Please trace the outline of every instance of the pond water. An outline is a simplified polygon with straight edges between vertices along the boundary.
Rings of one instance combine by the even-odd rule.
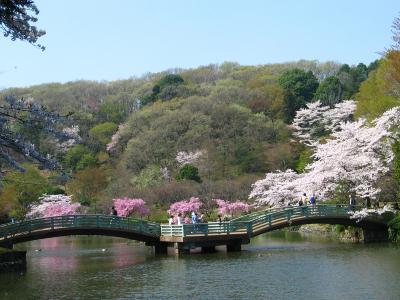
[[[143,244],[122,239],[103,237],[63,237],[31,242],[20,246],[28,251],[26,272],[0,273],[0,299],[254,299],[400,299],[400,248],[392,244],[376,244],[372,245],[342,243],[322,237],[303,236],[295,232],[274,232],[254,238],[251,244],[243,246],[243,252],[227,253],[221,247],[220,252],[211,254],[194,254],[179,256],[172,255],[154,256],[151,249]]]

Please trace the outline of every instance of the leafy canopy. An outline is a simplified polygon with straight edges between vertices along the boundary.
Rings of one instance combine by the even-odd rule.
[[[293,69],[283,73],[279,78],[278,82],[282,88],[286,91],[285,104],[285,121],[291,121],[295,115],[296,111],[305,106],[306,103],[311,101],[317,89],[319,84],[317,79],[311,71],[306,71],[299,69]]]

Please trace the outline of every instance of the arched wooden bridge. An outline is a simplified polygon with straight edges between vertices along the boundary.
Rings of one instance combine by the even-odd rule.
[[[160,224],[137,219],[119,217],[104,215],[68,215],[66,216],[60,216],[34,219],[11,223],[0,225],[0,247],[9,247],[15,244],[23,242],[54,237],[73,235],[102,235],[120,237],[145,242],[151,244],[159,242],[160,232]]]
[[[356,209],[347,206],[329,205],[315,205],[313,206],[275,208],[257,212],[226,222],[215,222],[195,224],[172,225],[160,224],[138,219],[101,215],[81,215],[63,216],[35,219],[0,225],[0,247],[11,247],[15,244],[28,241],[60,236],[75,235],[105,235],[126,238],[146,242],[146,245],[155,246],[157,252],[166,252],[168,246],[173,246],[180,252],[184,252],[193,247],[201,247],[206,251],[211,251],[216,245],[227,245],[228,251],[240,250],[242,244],[247,244],[252,237],[271,231],[291,226],[316,223],[321,224],[341,224],[363,228],[365,242],[387,240],[388,224],[382,217],[370,217],[360,221],[350,218],[350,211]]]

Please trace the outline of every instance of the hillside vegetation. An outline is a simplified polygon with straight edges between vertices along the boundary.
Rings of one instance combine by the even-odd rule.
[[[382,77],[388,67],[388,58],[379,62],[350,66],[332,62],[300,61],[291,63],[254,66],[244,66],[229,62],[186,70],[176,69],[132,79],[109,82],[75,81],[63,84],[54,83],[24,88],[14,88],[1,91],[2,97],[10,94],[43,104],[49,109],[65,114],[72,113],[82,139],[80,143],[63,149],[37,132],[26,132],[38,149],[56,156],[70,177],[60,177],[55,174],[42,171],[31,165],[27,172],[17,176],[3,167],[4,177],[4,187],[0,195],[0,206],[3,214],[20,216],[30,203],[37,201],[37,195],[28,196],[20,193],[25,177],[41,186],[41,192],[65,191],[74,195],[74,200],[91,206],[93,210],[108,211],[111,199],[118,197],[141,197],[155,207],[165,206],[172,202],[194,196],[206,199],[218,198],[230,200],[247,199],[252,184],[267,172],[290,168],[301,171],[310,159],[310,150],[294,140],[289,126],[297,111],[309,102],[320,100],[322,104],[332,107],[343,100],[355,97],[359,99],[358,114],[374,116],[386,108],[398,104],[398,96],[382,96],[379,105],[370,98],[370,90],[383,94],[389,88]]]

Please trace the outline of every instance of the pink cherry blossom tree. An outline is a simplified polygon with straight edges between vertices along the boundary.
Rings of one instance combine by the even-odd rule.
[[[118,215],[119,216],[124,217],[128,217],[136,214],[142,217],[148,215],[150,211],[145,205],[145,201],[142,199],[132,199],[125,197],[126,198],[117,199],[113,199],[113,203]]]
[[[232,216],[240,214],[244,212],[249,212],[251,208],[251,206],[250,205],[246,203],[241,201],[231,202],[220,199],[214,199],[214,200],[218,206],[218,212],[222,215],[230,215]]]
[[[27,215],[27,218],[37,218],[58,216],[78,214],[84,212],[84,208],[80,204],[71,202],[71,196],[63,195],[44,195],[39,199],[39,203],[31,207]]]
[[[191,197],[190,199],[186,200],[179,201],[171,204],[169,209],[167,210],[168,214],[173,215],[171,216],[176,216],[180,213],[183,216],[192,212],[199,212],[200,208],[204,205],[203,204],[199,198],[195,197]]]

